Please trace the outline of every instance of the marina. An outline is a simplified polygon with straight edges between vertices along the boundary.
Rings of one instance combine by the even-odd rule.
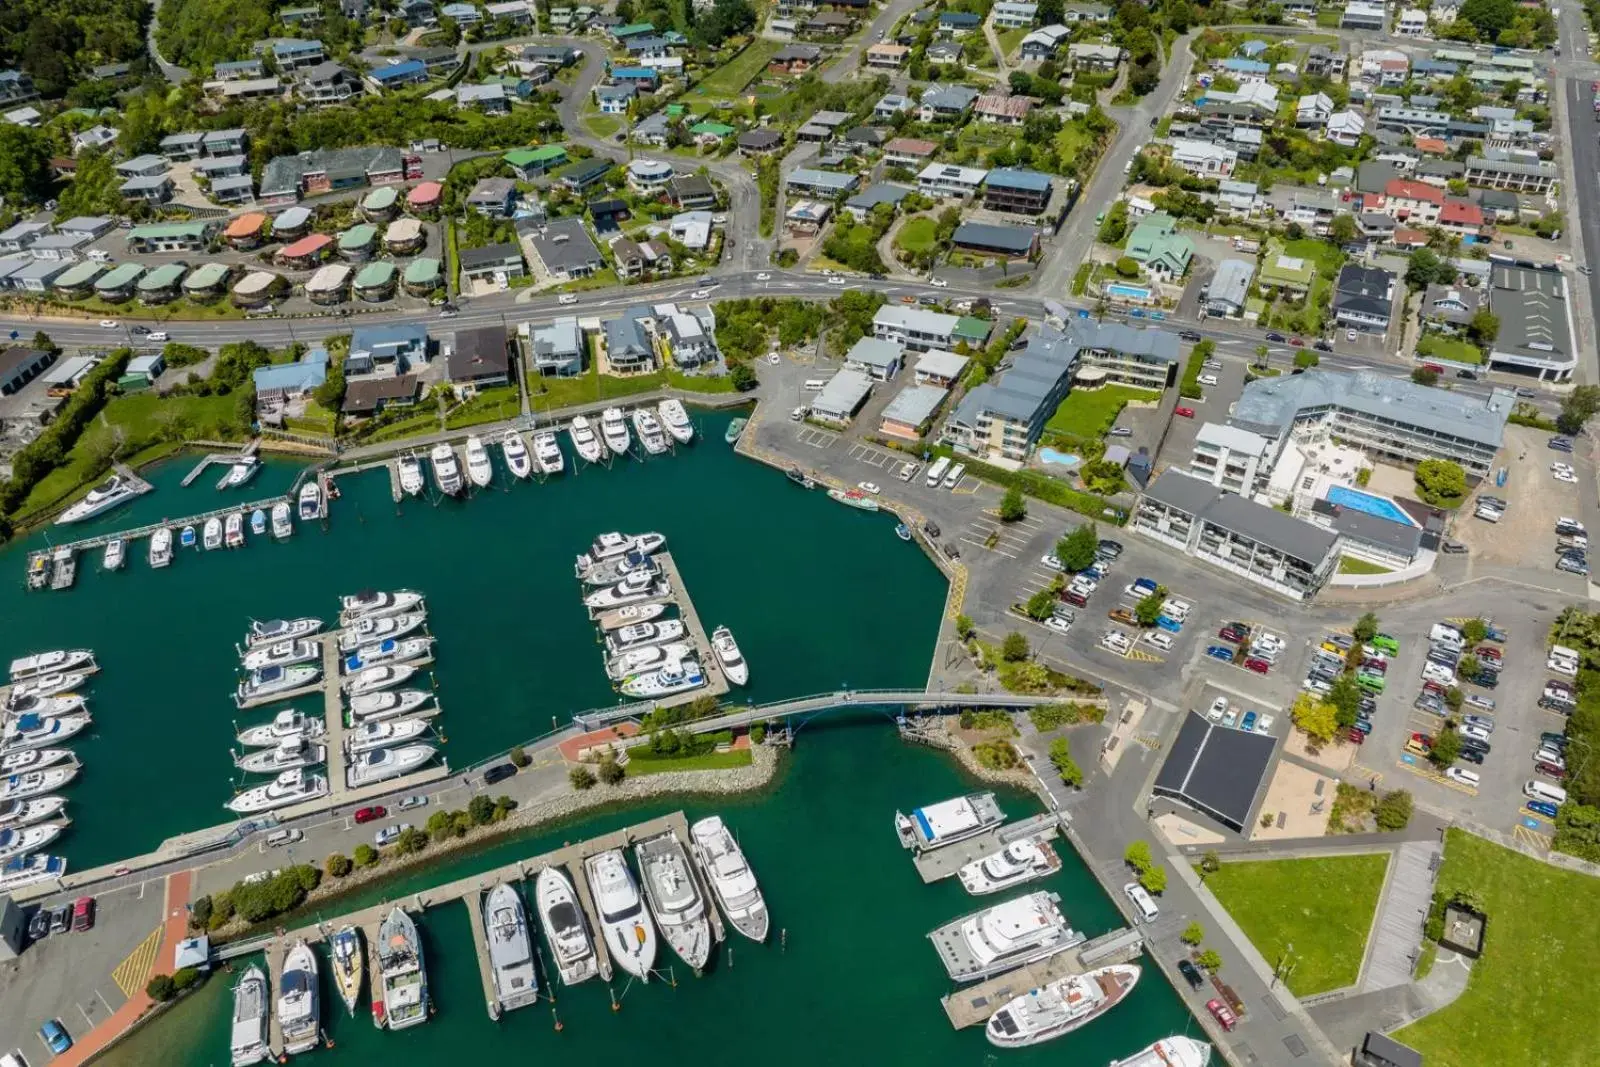
[[[929,883],[958,875],[964,867],[1006,847],[1010,843],[1029,839],[1050,840],[1071,820],[1065,812],[1057,814],[1046,812],[1012,823],[1001,824],[946,848],[917,853],[913,858],[913,864],[923,881]]]
[[[1138,958],[1143,950],[1143,938],[1136,930],[1122,927],[1044,959],[1004,973],[981,983],[948,994],[940,1000],[951,1026],[957,1029],[984,1026],[992,1015],[1012,998],[1070,975],[1080,974],[1108,964],[1129,962]]]

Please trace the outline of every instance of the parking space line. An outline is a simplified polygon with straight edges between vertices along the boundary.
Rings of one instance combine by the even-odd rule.
[[[1136,661],[1151,663],[1165,663],[1164,658],[1153,653],[1148,652],[1136,646],[1130,650],[1128,654],[1125,658]]]
[[[1414,774],[1443,786],[1454,789],[1470,796],[1478,796],[1478,790],[1447,778],[1429,769],[1425,769],[1421,762],[1408,763],[1401,761],[1396,765]]]
[[[1377,771],[1360,764],[1352,764],[1350,768],[1353,774],[1363,777],[1375,783],[1381,783],[1384,776],[1382,771]]]
[[[1533,820],[1548,826],[1554,826],[1553,820],[1524,806],[1519,815],[1526,820]]]

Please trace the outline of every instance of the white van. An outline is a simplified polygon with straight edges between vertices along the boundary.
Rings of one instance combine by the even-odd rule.
[[[1480,785],[1480,775],[1475,771],[1462,767],[1452,766],[1446,770],[1445,776],[1449,779],[1461,784],[1475,788]]]
[[[1186,621],[1191,611],[1191,605],[1186,601],[1175,598],[1169,598],[1162,604],[1162,614],[1180,623]]]
[[[1569,661],[1576,665],[1580,657],[1577,651],[1565,646],[1555,645],[1549,649],[1549,658],[1557,660]]]
[[[1134,906],[1135,914],[1135,921],[1152,922],[1158,917],[1159,911],[1155,903],[1147,891],[1136,882],[1129,882],[1124,887],[1124,892]]]
[[[926,484],[928,488],[937,488],[944,476],[950,465],[949,457],[940,457],[927,469]]]
[[[1566,791],[1560,787],[1537,780],[1529,780],[1524,784],[1523,792],[1526,798],[1548,802],[1558,805],[1564,804],[1567,799]]]
[[[965,465],[962,463],[957,463],[944,478],[942,486],[946,489],[952,489],[956,488],[965,472]]]
[[[1434,624],[1430,631],[1430,641],[1450,647],[1456,650],[1462,649],[1465,643],[1462,633],[1454,627],[1446,624]]]
[[[803,388],[809,391],[821,391],[827,384],[827,379],[809,379],[803,382]]]
[[[280,829],[267,836],[264,843],[268,847],[278,847],[301,841],[304,837],[303,831],[298,829]]]

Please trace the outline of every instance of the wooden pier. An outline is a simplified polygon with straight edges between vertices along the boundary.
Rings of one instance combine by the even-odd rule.
[[[345,743],[346,733],[339,675],[341,656],[339,645],[339,634],[335,632],[322,638],[322,653],[325,735],[327,747],[327,769],[331,799],[338,804],[347,787]]]
[[[1002,824],[972,838],[941,848],[916,854],[913,858],[914,865],[925,884],[954,876],[966,865],[999,851],[1013,842],[1027,838],[1036,838],[1042,841],[1055,838],[1060,826],[1056,814],[1044,812],[1015,823]]]
[[[468,913],[468,919],[481,978],[488,1014],[491,1020],[498,1020],[502,1012],[498,989],[495,983],[483,911],[484,889],[478,889],[462,898]],[[530,914],[529,931],[531,940],[534,925]]]
[[[1031,990],[1073,974],[1081,974],[1095,967],[1135,959],[1143,950],[1143,938],[1136,930],[1121,928],[1045,959],[1005,973],[982,983],[947,994],[940,1000],[950,1022],[955,1029],[984,1025],[991,1015],[1010,1000]]]

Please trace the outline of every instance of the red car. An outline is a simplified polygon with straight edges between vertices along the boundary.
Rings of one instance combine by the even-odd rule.
[[[1488,661],[1503,662],[1503,658],[1500,651],[1492,646],[1485,645],[1478,648],[1475,653],[1479,659]]]
[[[1174,414],[1179,417],[1192,418],[1196,415],[1193,408],[1183,406],[1179,406],[1175,408]]]
[[[1366,738],[1366,733],[1354,727],[1350,727],[1346,729],[1346,735],[1347,739],[1358,745],[1363,744]]]
[[[1305,343],[1301,337],[1295,336],[1289,342],[1291,346],[1303,347]]]
[[[1237,1026],[1237,1017],[1229,1006],[1218,999],[1212,999],[1207,1002],[1206,1007],[1223,1029],[1230,1032]]]
[[[1379,658],[1366,657],[1361,660],[1361,667],[1382,674],[1386,674],[1388,664],[1386,660]]]
[[[354,823],[361,824],[386,817],[388,813],[386,808],[380,804],[358,808],[354,814]]]
[[[1242,632],[1235,628],[1230,626],[1226,626],[1218,630],[1218,637],[1223,640],[1235,643],[1239,643],[1243,641],[1245,636]]]
[[[1535,768],[1538,772],[1547,776],[1557,781],[1564,781],[1566,777],[1566,771],[1556,765],[1543,761],[1539,761],[1535,763]]]
[[[1256,673],[1264,675],[1268,674],[1270,670],[1270,664],[1265,660],[1255,657],[1249,657],[1244,660],[1243,666],[1248,669]]]

